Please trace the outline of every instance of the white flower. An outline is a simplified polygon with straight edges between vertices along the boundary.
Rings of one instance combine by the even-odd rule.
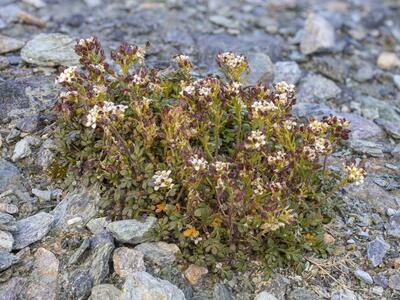
[[[281,82],[280,82],[275,85],[275,89],[277,93],[281,94],[288,93],[293,93],[295,89],[295,86],[293,84],[289,84],[283,81]]]
[[[309,146],[305,146],[303,149],[303,152],[306,158],[311,161],[315,160],[316,156],[317,155],[315,150],[314,148]]]
[[[165,170],[161,171],[157,171],[153,177],[152,177],[154,185],[154,190],[157,191],[161,188],[167,188],[172,189],[174,185],[173,183],[173,179],[171,177],[170,179],[171,170]]]
[[[89,37],[91,38],[84,39],[80,39],[78,43],[81,46],[85,47],[89,44],[90,44],[94,42],[94,37]]]
[[[189,160],[189,161],[195,170],[197,171],[206,169],[207,165],[207,161],[202,157],[197,156],[199,155],[193,155]]]
[[[253,187],[253,192],[257,195],[261,195],[265,193],[265,190],[262,178],[259,177],[252,183]]]
[[[143,85],[147,82],[146,78],[141,76],[137,74],[134,74],[132,81],[136,84],[139,85]]]
[[[331,151],[331,145],[330,141],[324,138],[316,138],[314,142],[314,146],[317,152],[322,153],[327,153]]]
[[[223,171],[228,169],[229,167],[229,163],[220,161],[216,161],[214,164],[214,166],[217,172],[220,173]]]
[[[286,157],[285,158],[285,153],[282,151],[278,151],[274,154],[276,155],[272,155],[268,156],[267,161],[268,159],[268,164],[276,164],[285,161]]]
[[[180,93],[180,96],[185,96],[185,93],[189,95],[192,95],[195,91],[195,87],[192,85],[187,85],[187,87],[186,85]]]
[[[246,60],[244,56],[242,55],[236,55],[232,52],[226,52],[218,54],[217,59],[221,62],[228,66],[230,68],[236,68],[242,64],[246,62]]]
[[[93,90],[95,97],[101,96],[99,95],[104,94],[108,91],[107,90],[106,86],[102,85],[98,86],[94,86],[93,89]]]
[[[294,121],[290,120],[286,120],[285,122],[284,120],[284,126],[287,130],[291,130],[297,126],[297,123]]]
[[[104,65],[100,64],[92,64],[91,66],[92,68],[97,70],[101,72],[101,73],[105,72],[105,70]]]
[[[114,115],[117,117],[121,119],[124,117],[124,113],[127,108],[127,106],[123,105],[116,105],[113,103],[108,101],[104,101],[102,106],[96,105],[92,108],[90,110],[86,118],[87,119],[85,125],[87,127],[96,128],[97,126],[97,121],[102,117],[106,117],[110,115]]]
[[[313,133],[314,132],[317,133],[326,132],[326,129],[327,131],[329,125],[327,123],[318,121],[319,120],[313,120],[313,121],[309,123],[309,127]]]
[[[354,182],[357,185],[363,184],[366,173],[364,169],[356,167],[355,164],[350,164],[352,165],[346,166],[347,179],[348,178],[350,182]]]
[[[58,77],[56,81],[56,83],[71,83],[73,79],[74,79],[76,74],[75,73],[77,69],[77,67],[75,66],[71,66],[73,67],[66,68]]]
[[[274,111],[278,109],[278,108],[273,102],[269,101],[262,100],[260,101],[255,101],[252,105],[252,107],[254,111],[256,116],[257,116],[261,113],[269,112],[270,111]]]
[[[254,130],[256,131],[251,131],[249,138],[248,136],[248,141],[246,145],[247,148],[258,149],[265,145],[267,141],[266,140],[266,136],[259,130]]]
[[[240,88],[241,90],[242,84],[239,82],[233,81],[233,82],[227,85],[227,91],[235,95],[238,95],[240,92]]]

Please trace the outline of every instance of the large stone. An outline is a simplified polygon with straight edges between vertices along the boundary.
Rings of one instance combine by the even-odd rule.
[[[12,265],[18,262],[19,260],[20,259],[16,256],[12,254],[7,251],[4,251],[0,250],[0,272],[7,269]]]
[[[0,54],[6,53],[8,52],[12,52],[20,49],[24,46],[24,42],[21,41],[10,37],[5,36],[0,34]]]
[[[383,157],[383,146],[374,142],[364,140],[352,139],[350,142],[350,147],[357,153],[363,154],[367,154],[373,157]]]
[[[305,24],[303,38],[301,42],[300,48],[303,54],[307,54],[306,55],[325,50],[329,50],[335,46],[335,36],[334,27],[325,19],[322,16],[312,13],[308,15]]]
[[[22,291],[24,287],[26,280],[25,278],[17,277],[13,277],[8,281],[4,283],[0,284],[0,299],[14,300],[21,299],[19,296]]]
[[[148,235],[156,223],[157,219],[154,217],[147,217],[147,219],[143,222],[138,221],[133,219],[117,221],[111,223],[106,226],[107,231],[111,233],[115,239],[122,243],[137,244],[150,240],[152,238]]]
[[[343,60],[336,59],[330,56],[316,56],[314,57],[313,58],[313,66],[314,64],[316,70],[324,76],[325,76],[335,81],[339,82],[344,83],[345,79],[347,76],[347,68],[343,61]]]
[[[256,52],[249,55],[248,60],[250,71],[247,84],[254,85],[258,82],[265,84],[267,84],[272,81],[273,76],[274,68],[273,64],[269,56],[263,53]]]
[[[137,250],[125,247],[115,249],[113,255],[113,262],[114,270],[116,274],[123,278],[127,277],[129,273],[140,271],[145,271],[146,269],[144,262],[144,254]]]
[[[49,231],[52,225],[53,221],[53,215],[43,212],[39,212],[39,213],[24,219],[17,221],[16,224],[17,229],[14,233],[14,237],[15,241],[14,244],[13,249],[18,250],[23,248],[33,243],[42,239]]]
[[[74,50],[75,40],[66,35],[57,33],[51,33],[49,34],[40,34],[36,36],[23,47],[21,51],[21,56],[24,61],[41,66],[56,66],[61,65],[70,66],[79,64],[79,59]]]
[[[213,290],[213,300],[232,300],[232,295],[230,291],[226,286],[225,284],[221,283],[216,283]]]
[[[94,287],[93,288],[91,292],[91,297],[90,295],[89,300],[119,300],[122,294],[122,292],[114,286],[110,284],[101,284]]]
[[[12,234],[6,231],[4,231],[0,230],[0,251],[11,252],[12,248],[13,250],[14,239]]]
[[[296,62],[292,61],[279,61],[275,63],[274,68],[274,83],[278,83],[279,82],[284,81],[290,84],[298,84],[296,83],[300,80],[302,73],[302,72],[300,68]]]
[[[100,218],[96,218],[89,221],[86,225],[87,228],[94,234],[100,233],[100,232],[104,231],[107,226],[110,222],[107,218],[108,217],[102,217]]]
[[[3,159],[0,159],[0,194],[10,189],[21,186],[21,175],[17,167],[11,163]]]
[[[59,264],[58,260],[52,252],[47,250],[44,248],[39,248],[36,252],[34,258],[33,270],[32,270],[28,285],[24,292],[25,298],[28,299],[47,299],[52,300],[57,298],[58,291],[57,290],[57,278],[59,270]]]
[[[372,121],[355,114],[351,113],[339,113],[338,116],[344,118],[350,122],[350,131],[351,129],[350,137],[351,139],[360,140],[374,140],[386,137],[385,136],[385,132],[377,125]]]
[[[175,260],[175,254],[181,252],[177,245],[173,244],[169,244],[164,242],[146,242],[148,243],[143,243],[135,247],[136,250],[142,252],[144,256],[145,261],[148,261],[159,266],[164,266],[168,264],[172,264]]]
[[[136,273],[129,274],[126,280],[123,288],[123,292],[121,300],[129,300],[133,299],[138,300],[157,300],[161,299],[166,300],[184,300],[186,299],[182,291],[168,281],[159,279],[152,276],[146,272],[134,272]]]
[[[299,87],[297,97],[300,102],[317,102],[324,101],[335,98],[339,96],[341,92],[341,90],[333,81],[326,78],[320,75],[309,74],[304,80]]]
[[[400,115],[395,106],[389,103],[382,100],[377,99],[371,96],[359,95],[356,99],[360,106],[360,113],[365,117],[372,120],[377,119],[381,119],[385,121],[392,122],[396,122],[396,123],[400,122]]]
[[[89,188],[80,187],[67,195],[56,207],[53,212],[54,214],[54,228],[57,230],[66,230],[69,225],[71,220],[77,220],[79,224],[83,226],[90,220],[95,217],[97,212],[98,206],[100,199],[100,195],[97,186],[93,186]]]
[[[14,217],[11,215],[7,213],[0,212],[0,230],[7,231],[15,231],[16,229],[16,224],[15,226],[16,221]]]
[[[373,241],[368,243],[368,247],[367,252],[368,257],[374,268],[382,264],[384,256],[385,256],[387,251],[390,249],[390,246],[383,238],[379,237]]]

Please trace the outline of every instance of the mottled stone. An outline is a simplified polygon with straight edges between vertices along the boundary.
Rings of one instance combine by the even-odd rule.
[[[12,254],[7,251],[4,251],[0,250],[0,272],[5,270],[7,269],[11,266],[19,261],[19,258],[16,256]]]
[[[11,215],[7,213],[0,212],[0,230],[7,231],[15,231],[16,229],[16,222],[15,218]]]
[[[368,273],[364,271],[359,269],[354,272],[355,277],[356,277],[360,280],[368,284],[373,284],[373,280],[369,273]]]
[[[87,228],[94,234],[100,233],[100,232],[104,231],[108,224],[110,223],[107,217],[103,217],[99,218],[96,218],[89,221],[86,225]]]
[[[389,224],[387,231],[388,235],[393,237],[395,238],[399,238],[400,240],[400,213],[398,213],[390,217]]]
[[[279,82],[284,81],[290,84],[298,84],[296,83],[300,80],[302,73],[302,72],[299,66],[296,62],[292,61],[279,61],[275,63],[274,68],[274,83],[278,83]]]
[[[232,300],[232,296],[230,290],[225,286],[227,285],[220,283],[216,283],[218,284],[215,284],[213,292],[213,300]]]
[[[385,256],[387,251],[390,249],[390,245],[381,237],[377,237],[374,241],[368,243],[367,255],[373,266],[376,267],[382,264],[384,256]]]
[[[122,294],[122,292],[114,286],[110,284],[102,284],[95,286],[92,288],[91,295],[88,300],[119,300]]]
[[[350,121],[350,131],[351,129],[350,137],[351,139],[362,140],[372,140],[385,137],[385,132],[377,125],[372,121],[352,113],[341,113],[336,115],[341,117],[346,118],[346,120]]]
[[[300,48],[303,54],[307,54],[306,55],[325,50],[329,50],[335,46],[335,35],[334,28],[326,19],[319,15],[312,13],[309,14],[305,23],[303,38],[301,42]]]
[[[393,157],[398,158],[400,158],[400,143],[398,144],[394,147],[394,148],[391,153]]]
[[[9,300],[16,300],[21,298],[19,296],[22,291],[24,287],[26,280],[25,278],[18,277],[14,277],[4,283],[0,284],[0,299]]]
[[[0,35],[0,54],[6,53],[8,52],[12,52],[20,49],[24,46],[24,42],[21,41],[14,38],[8,37],[9,36]]]
[[[247,57],[250,69],[250,72],[247,83],[251,85],[255,85],[258,81],[264,84],[267,84],[272,81],[273,76],[274,68],[273,64],[269,56],[263,53],[252,53]]]
[[[388,284],[390,288],[392,288],[394,290],[400,291],[400,273],[398,273],[391,275],[389,278]]]
[[[199,283],[203,277],[204,275],[208,274],[208,269],[197,265],[192,264],[185,270],[184,274],[186,279],[188,280],[190,284],[195,285]]]
[[[317,57],[313,57],[313,63],[317,71],[328,78],[338,82],[344,83],[345,79],[347,76],[347,68],[345,64],[344,64],[342,60],[339,60],[329,56],[315,56]]]
[[[72,266],[70,265],[76,264],[90,246],[90,242],[89,239],[85,239],[81,244],[77,250],[71,255],[68,261],[67,266]]]
[[[288,297],[288,300],[318,300],[320,299],[315,293],[308,290],[304,288],[297,288],[290,293]]]
[[[309,74],[304,80],[301,84],[298,89],[297,97],[300,102],[315,102],[324,101],[338,97],[341,93],[341,89],[331,80],[319,75]]]
[[[155,217],[149,217],[143,222],[133,219],[117,221],[108,224],[106,228],[108,232],[110,232],[116,240],[123,243],[136,244],[144,242],[150,240],[151,238],[149,235],[150,230],[152,229],[155,224],[157,220]]]
[[[115,249],[113,256],[113,262],[114,270],[116,274],[123,278],[127,277],[129,273],[140,271],[146,271],[144,260],[144,254],[137,250],[125,247]]]
[[[160,266],[163,266],[168,264],[172,264],[175,260],[175,254],[179,253],[180,251],[177,245],[173,244],[169,244],[164,242],[147,242],[139,245],[135,247],[136,250],[142,252],[144,255],[145,260]]]
[[[382,274],[377,274],[373,276],[373,280],[375,284],[384,288],[387,288],[388,284],[388,280],[387,277]]]
[[[9,232],[0,230],[0,251],[11,252],[12,248],[13,248],[14,240],[13,235],[10,233]]]
[[[350,142],[350,147],[357,153],[363,154],[367,154],[373,157],[382,157],[384,156],[383,151],[383,146],[377,143],[369,141],[364,140],[352,139]]]
[[[41,143],[40,139],[37,138],[32,136],[26,136],[15,145],[14,151],[12,157],[12,161],[15,162],[27,157],[31,155],[32,153],[31,147],[33,146],[37,146]]]
[[[1,213],[14,214],[18,213],[19,210],[17,206],[11,203],[0,203],[0,216],[1,214]],[[0,217],[0,224],[2,223],[1,220],[2,220],[1,215]]]
[[[21,185],[21,175],[17,167],[11,163],[3,159],[0,159],[0,193],[2,193],[10,189],[12,189]],[[0,107],[1,105],[1,99],[0,101]]]
[[[17,221],[16,224],[17,229],[14,233],[14,238],[15,240],[13,248],[17,250],[25,247],[33,243],[42,239],[49,231],[52,225],[53,221],[53,216],[47,213],[43,212],[39,212],[39,213],[24,219]]]
[[[148,273],[144,272],[136,272],[128,275],[124,285],[121,300],[129,300],[133,299],[138,300],[154,300],[158,299],[171,300],[184,300],[186,299],[182,291],[168,281],[159,279],[152,276]]]
[[[343,290],[333,291],[331,296],[331,300],[358,300],[357,296],[355,295],[353,291],[347,289]]]

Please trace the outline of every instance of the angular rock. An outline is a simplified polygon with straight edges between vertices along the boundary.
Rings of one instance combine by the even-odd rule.
[[[78,262],[78,261],[83,255],[90,246],[90,242],[89,239],[85,239],[77,250],[73,253],[68,261],[67,266],[70,266]]]
[[[300,102],[314,102],[325,101],[340,96],[341,90],[333,81],[326,78],[320,75],[309,74],[305,79],[303,83],[299,87],[297,97]]]
[[[171,264],[175,261],[175,254],[181,252],[177,245],[173,244],[169,244],[164,242],[146,242],[148,243],[143,243],[135,247],[135,250],[142,252],[144,255],[144,259],[159,266],[163,266]]]
[[[389,224],[387,231],[388,235],[392,237],[400,239],[400,213],[398,213],[390,217]]]
[[[36,252],[34,257],[34,261],[33,268],[29,281],[28,285],[24,292],[26,299],[48,299],[50,300],[57,299],[57,278],[59,270],[59,264],[58,260],[52,252],[47,250],[44,248],[39,248]]]
[[[168,281],[159,279],[152,276],[146,272],[134,272],[136,273],[129,274],[125,282],[123,289],[121,300],[129,300],[133,299],[138,300],[154,300],[158,299],[169,300],[184,300],[186,299],[182,291]]]
[[[12,52],[20,49],[24,46],[24,42],[21,41],[13,38],[2,35],[0,35],[0,54],[6,53],[8,52]]]
[[[347,68],[343,61],[341,60],[334,59],[333,57],[327,56],[315,56],[317,57],[313,57],[313,62],[317,71],[323,75],[335,81],[339,82],[344,83],[345,79],[347,76]]]
[[[12,234],[6,231],[4,231],[0,230],[0,251],[11,252],[12,248],[13,250],[14,239]]]
[[[374,241],[368,243],[367,255],[373,266],[374,267],[376,267],[382,264],[384,256],[386,255],[386,252],[390,249],[390,245],[381,237],[377,237]]]
[[[2,219],[1,214],[3,213],[10,214],[14,214],[18,213],[19,210],[17,206],[11,203],[0,203],[0,224],[2,224]]]
[[[396,123],[400,122],[400,115],[397,111],[395,107],[391,104],[382,100],[377,99],[373,97],[369,96],[359,95],[361,96],[356,97],[356,101],[360,104],[360,113],[365,117],[372,120],[376,119],[380,119],[387,122],[396,122]]]
[[[377,274],[373,276],[374,283],[379,286],[385,288],[387,288],[388,284],[388,280],[387,277],[382,274]]]
[[[184,274],[186,279],[188,280],[190,284],[195,285],[199,283],[203,276],[207,274],[208,272],[207,268],[202,267],[197,265],[192,264],[185,270]]]
[[[15,231],[16,229],[16,222],[15,218],[11,215],[7,213],[4,213],[0,212],[0,230],[7,231]]]
[[[31,155],[32,151],[31,150],[31,146],[37,146],[41,143],[40,139],[37,138],[32,136],[26,136],[26,137],[19,141],[15,146],[14,151],[12,157],[12,161],[15,162]]]
[[[40,123],[39,115],[31,115],[33,116],[28,116],[21,119],[16,123],[16,128],[23,132],[32,133],[36,131],[39,127],[39,121]]]
[[[308,15],[305,24],[303,38],[300,45],[300,49],[302,53],[306,55],[325,50],[329,50],[335,46],[335,33],[334,28],[326,19],[319,15],[312,13]]]
[[[232,300],[232,296],[230,290],[225,286],[227,285],[220,283],[216,283],[218,284],[215,284],[213,292],[213,300]]]
[[[256,295],[257,296],[253,299],[256,300],[278,300],[275,296],[271,294],[266,291],[263,291]]]
[[[400,90],[400,75],[394,75],[393,77],[393,81],[395,85],[397,88],[398,89]]]
[[[363,154],[367,154],[373,157],[382,157],[384,156],[383,152],[383,148],[381,145],[374,142],[364,140],[360,140],[352,139],[350,142],[350,147],[357,153]]]
[[[88,300],[119,300],[122,294],[122,292],[114,286],[110,284],[102,284],[95,286],[92,288],[91,295]]]
[[[288,300],[319,300],[319,298],[315,293],[308,290],[304,288],[297,288],[290,293],[288,297]]]
[[[400,60],[395,53],[391,52],[383,52],[378,56],[377,60],[377,64],[379,68],[386,70],[390,70],[392,69],[400,66]]]
[[[400,128],[399,123],[400,121],[396,121],[390,122],[389,121],[377,120],[377,124],[383,127],[383,128],[387,133],[389,135],[393,138],[399,140],[400,138]]]
[[[141,271],[147,271],[144,262],[144,254],[137,250],[125,247],[121,247],[114,250],[113,256],[113,262],[114,270],[116,274],[123,278],[127,277],[129,273]]]
[[[355,295],[353,291],[347,289],[343,290],[333,291],[331,296],[331,300],[358,300],[358,297]]]
[[[31,40],[21,49],[21,58],[28,63],[35,64],[41,66],[57,66],[61,65],[70,66],[79,64],[79,59],[74,50],[75,40],[68,36],[63,34],[56,33],[44,34],[43,33],[36,36]]]
[[[150,230],[153,228],[156,223],[157,219],[154,217],[147,217],[144,223],[137,220],[132,219],[126,220],[116,221],[109,224],[106,226],[107,231],[111,233],[115,239],[122,243],[137,244],[150,240],[151,238],[149,235]]]
[[[17,167],[11,163],[3,159],[0,159],[0,193],[2,193],[10,189],[21,186],[21,175]]]
[[[100,233],[100,232],[104,231],[108,224],[110,223],[107,217],[103,217],[99,218],[96,218],[89,221],[86,225],[87,228],[94,234]]]
[[[273,64],[269,56],[263,53],[256,52],[251,54],[247,57],[250,69],[250,72],[247,83],[254,86],[258,81],[264,84],[268,84],[272,80],[273,76],[274,68]]]
[[[0,250],[0,272],[5,270],[9,268],[12,265],[18,262],[19,260],[20,259],[16,256],[12,254],[7,251],[4,251]]]
[[[290,84],[298,84],[296,83],[300,80],[302,73],[302,72],[299,66],[296,62],[292,61],[279,61],[275,63],[274,68],[274,78],[273,82],[276,83],[283,81],[284,81]]]
[[[391,153],[393,157],[398,158],[400,158],[400,143],[396,145],[394,149],[393,149]]]
[[[32,194],[39,198],[40,199],[46,201],[50,201],[51,199],[51,191],[47,190],[40,190],[35,188],[33,189],[32,190]]]
[[[351,132],[350,135],[350,139],[361,140],[373,140],[385,137],[385,132],[377,125],[373,122],[367,119],[352,113],[341,113],[336,115],[350,121],[350,128]]]
[[[18,250],[23,248],[33,243],[42,239],[49,231],[52,225],[53,221],[53,216],[47,213],[43,212],[39,212],[39,213],[24,219],[17,221],[16,224],[17,229],[14,233],[14,238],[15,240],[13,248],[14,250]]]
[[[400,273],[398,273],[391,275],[389,278],[388,284],[390,288],[394,289],[392,290],[400,291]]]
[[[373,284],[373,280],[369,273],[368,273],[364,271],[359,269],[354,272],[355,277],[356,277],[360,280],[368,284]]]
[[[8,281],[4,283],[0,284],[0,299],[15,300],[20,299],[20,294],[23,290],[26,279],[19,277],[13,277]]]
[[[75,219],[78,220],[81,225],[85,225],[90,219],[94,218],[97,212],[98,206],[100,199],[100,195],[97,186],[93,186],[89,188],[85,188],[81,187],[66,195],[66,196],[56,207],[53,212],[54,214],[54,228],[57,230],[66,230],[68,227],[68,221]]]

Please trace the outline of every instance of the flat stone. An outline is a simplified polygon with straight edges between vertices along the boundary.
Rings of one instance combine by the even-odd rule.
[[[75,40],[67,35],[56,33],[45,34],[43,33],[36,36],[23,47],[21,51],[21,56],[23,60],[29,63],[41,66],[57,66],[61,65],[68,66],[76,65],[79,63],[79,59],[74,50]]]
[[[19,210],[17,206],[11,203],[0,203],[0,213],[14,214],[18,213]],[[1,216],[0,218],[0,225],[1,223]]]
[[[324,76],[335,81],[339,82],[344,83],[345,79],[347,76],[347,68],[345,64],[344,65],[343,60],[338,60],[332,57],[328,56],[315,56],[317,57],[313,57],[313,66],[314,64],[316,70]]]
[[[95,286],[92,288],[91,295],[88,300],[118,300],[121,298],[122,292],[114,286],[110,284],[102,284]]]
[[[315,293],[308,290],[304,288],[297,288],[290,293],[288,297],[288,300],[318,300],[320,299]]]
[[[107,218],[108,217],[102,217],[100,218],[96,218],[89,221],[86,225],[87,228],[94,234],[100,233],[100,232],[104,231],[107,226],[110,222]]]
[[[400,291],[400,273],[398,273],[391,275],[389,278],[388,284],[390,288],[392,288],[394,290]]]
[[[250,69],[250,72],[247,83],[250,85],[254,85],[258,82],[265,84],[267,84],[272,81],[273,76],[274,68],[273,64],[269,56],[263,53],[255,52],[257,53],[252,53],[247,57]]]
[[[279,61],[275,63],[274,68],[274,78],[273,82],[276,83],[284,81],[288,83],[289,84],[298,84],[296,83],[300,80],[302,73],[302,72],[299,66],[296,62],[292,61]]]
[[[352,139],[350,142],[350,146],[356,153],[363,154],[367,154],[373,157],[382,157],[384,156],[383,151],[383,147],[380,145],[374,142],[364,140],[360,140]]]
[[[139,245],[135,247],[136,250],[142,252],[144,255],[144,259],[159,266],[163,266],[171,264],[175,261],[175,254],[181,252],[177,245],[173,244],[169,244],[164,242],[147,242]]]
[[[359,269],[354,272],[355,277],[356,277],[360,280],[368,284],[373,284],[373,280],[369,273],[368,273],[364,271]]]
[[[73,191],[67,194],[63,200],[57,205],[53,212],[54,214],[54,226],[55,230],[65,230],[69,227],[68,221],[75,219],[80,221],[78,223],[83,226],[90,220],[96,216],[98,210],[98,206],[100,199],[100,195],[97,187],[95,186],[88,188],[80,187]]]
[[[21,175],[17,167],[13,164],[5,160],[0,158],[0,193],[2,193],[8,190],[21,186],[21,182],[22,180]]]
[[[378,120],[380,121],[375,122],[379,125],[383,127],[383,128],[387,133],[389,135],[393,138],[399,140],[400,138],[400,128],[399,123],[400,121],[394,121],[392,122],[388,121],[384,121]]]
[[[71,255],[68,261],[67,266],[70,266],[76,264],[86,251],[87,250],[89,249],[90,245],[90,241],[89,239],[85,239],[81,244],[77,250]]]
[[[397,112],[395,107],[391,104],[382,100],[377,99],[370,96],[360,95],[356,97],[356,102],[360,103],[360,113],[365,117],[372,120],[376,119],[380,119],[387,122],[400,122],[400,114]]]
[[[374,283],[379,286],[385,288],[387,288],[388,284],[388,280],[387,277],[382,274],[377,274],[373,276]]]
[[[186,299],[182,291],[168,281],[159,279],[152,276],[146,272],[136,272],[128,275],[124,285],[121,300],[129,300],[133,299],[138,300],[162,299],[165,300],[184,300]]]
[[[0,250],[0,272],[5,270],[9,268],[11,266],[19,261],[19,258],[16,256],[12,254],[7,251],[4,251]]]
[[[387,251],[390,249],[390,245],[381,237],[377,237],[374,241],[368,243],[368,247],[367,252],[368,258],[374,267],[376,267],[382,264],[384,256],[385,256]]]
[[[307,55],[313,53],[331,49],[335,47],[335,33],[334,28],[326,19],[319,15],[312,13],[308,15],[305,24],[303,38],[300,45],[300,49],[302,53]]]
[[[394,147],[394,148],[391,153],[393,157],[398,158],[400,158],[400,143],[398,144]]]
[[[51,191],[47,190],[42,190],[34,188],[33,190],[32,188],[32,194],[39,198],[40,199],[46,201],[50,201],[51,199],[52,194]]]
[[[393,81],[398,90],[400,90],[400,75],[394,75],[393,77]]]
[[[14,239],[12,234],[6,231],[4,231],[0,230],[0,251],[11,252],[12,248],[13,250]]]
[[[20,49],[24,46],[25,43],[21,41],[7,36],[1,35],[0,36],[0,54],[16,51]]]
[[[14,151],[12,157],[12,161],[15,162],[25,158],[31,155],[32,153],[31,147],[33,146],[37,146],[41,143],[40,139],[37,138],[32,136],[26,136],[15,145]]]
[[[232,296],[230,290],[227,288],[225,284],[221,283],[216,283],[213,290],[213,300],[232,300]]]
[[[15,240],[13,248],[14,250],[18,250],[23,248],[33,243],[42,239],[49,231],[52,225],[53,221],[53,215],[43,212],[38,213],[25,219],[22,219],[16,222],[17,229],[14,233],[14,238]]]
[[[14,217],[8,213],[0,212],[0,230],[7,231],[15,231],[16,229],[16,221]]]
[[[254,299],[255,300],[278,300],[275,296],[270,293],[266,292],[268,291],[263,291],[259,293],[258,293]]]
[[[33,116],[29,116],[21,118],[16,124],[16,128],[23,132],[32,133],[36,131],[39,127],[39,121],[40,123],[39,116],[40,115],[31,115]]]
[[[137,250],[125,247],[121,247],[114,250],[113,257],[113,262],[114,270],[116,274],[123,278],[127,277],[129,273],[140,271],[147,271],[144,262],[144,254]]]
[[[184,273],[185,277],[189,282],[190,284],[195,285],[199,283],[203,277],[204,275],[208,274],[208,269],[194,264],[191,264],[185,271]]]
[[[346,289],[345,290],[341,290],[333,291],[331,296],[331,300],[358,300],[358,298],[353,291]]]
[[[309,74],[300,85],[298,90],[297,97],[300,102],[314,102],[325,101],[331,99],[337,98],[340,94],[341,90],[333,81],[322,76],[321,75]]]
[[[390,70],[392,69],[400,66],[400,60],[395,53],[391,52],[383,52],[378,56],[377,61],[377,63],[378,67],[384,70]]]
[[[396,213],[396,214],[390,217],[389,224],[387,231],[388,235],[395,238],[399,238],[400,240],[400,213]]]
[[[141,222],[137,220],[132,219],[126,220],[116,221],[109,224],[106,226],[107,231],[111,233],[115,239],[122,243],[137,244],[150,240],[151,238],[149,235],[150,230],[153,228],[157,221],[156,217],[148,217],[145,222]]]
[[[19,295],[22,291],[24,287],[26,280],[25,278],[18,277],[14,277],[4,283],[0,284],[0,299],[15,300],[20,299]]]
[[[377,125],[372,121],[362,117],[356,114],[350,113],[341,113],[337,116],[344,118],[350,122],[350,139],[359,140],[373,140],[385,137],[385,132]]]
[[[34,256],[34,261],[33,268],[32,272],[30,276],[28,285],[24,292],[26,299],[46,299],[53,300],[57,299],[57,278],[59,270],[59,264],[58,260],[52,252],[47,250],[44,248],[39,248],[36,252]]]

